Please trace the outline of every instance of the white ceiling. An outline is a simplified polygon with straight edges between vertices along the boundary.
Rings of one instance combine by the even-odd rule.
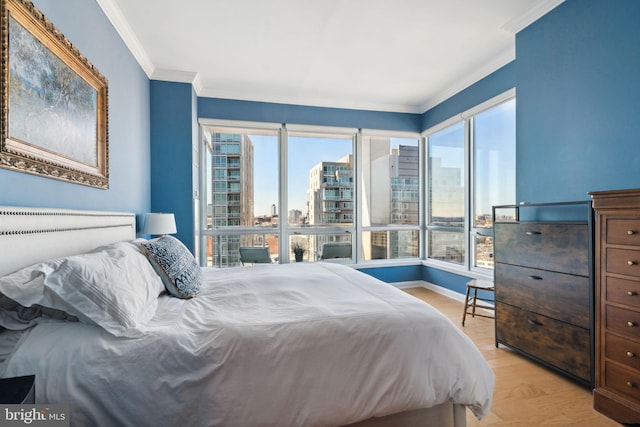
[[[489,74],[515,58],[515,34],[564,0],[97,0],[149,77],[153,79],[194,83],[198,96],[307,105],[400,112],[421,113]]]

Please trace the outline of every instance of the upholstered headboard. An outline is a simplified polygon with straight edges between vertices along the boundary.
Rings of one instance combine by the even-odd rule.
[[[134,239],[136,234],[135,217],[134,213],[43,208],[0,206],[0,276],[43,260],[82,253],[103,245],[119,241]]]

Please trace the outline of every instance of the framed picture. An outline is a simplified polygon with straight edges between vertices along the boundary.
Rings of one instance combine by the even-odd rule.
[[[33,4],[26,0],[0,0],[2,7],[1,74],[1,116],[0,167],[104,189],[108,188],[108,81]]]

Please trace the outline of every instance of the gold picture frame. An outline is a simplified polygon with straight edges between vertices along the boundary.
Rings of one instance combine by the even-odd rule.
[[[106,79],[29,0],[1,0],[1,106],[0,167],[104,189],[109,188],[108,149],[108,84]]]

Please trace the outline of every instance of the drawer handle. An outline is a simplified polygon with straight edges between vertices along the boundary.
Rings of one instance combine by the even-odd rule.
[[[542,323],[541,323],[537,321],[532,319],[528,319],[528,323],[531,325],[536,326],[542,326]]]
[[[633,291],[627,291],[627,295],[630,296],[636,296],[637,294],[637,292]]]
[[[628,235],[632,235],[636,234],[636,231],[632,230],[628,230],[627,233]]]
[[[627,357],[631,358],[635,357],[635,354],[633,352],[627,351],[626,354]]]
[[[537,231],[526,231],[526,234],[530,236],[537,235],[543,234],[541,232]]]
[[[528,276],[529,279],[534,280],[542,280],[542,277],[538,276],[537,276],[531,275],[533,276]]]
[[[625,383],[627,384],[626,385],[631,388],[635,388],[636,387],[635,383],[634,383],[630,381],[629,381]]]
[[[627,264],[630,266],[637,265],[637,261],[636,261],[631,260],[627,261]]]
[[[637,326],[637,322],[633,321],[628,321],[627,324],[629,327],[635,327]]]

